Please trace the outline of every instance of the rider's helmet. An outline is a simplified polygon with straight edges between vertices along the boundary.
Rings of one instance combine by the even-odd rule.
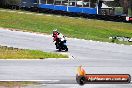
[[[56,28],[55,30],[54,28],[53,33],[53,35],[55,35],[59,33]]]

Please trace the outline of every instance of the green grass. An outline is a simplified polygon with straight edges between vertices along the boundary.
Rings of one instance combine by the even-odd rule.
[[[8,88],[6,87],[11,88],[18,88],[30,85],[39,84],[35,82],[14,82],[16,81],[12,82],[13,81],[3,82],[1,80],[0,85],[0,87],[4,88],[2,87],[4,87]]]
[[[0,49],[0,58],[3,59],[38,59],[53,58],[66,58],[69,56],[65,55],[53,53],[50,53],[44,52],[37,50],[22,49],[17,49],[6,47],[1,46]]]
[[[28,15],[26,14],[11,13],[7,12],[0,12],[0,27],[11,28],[22,30],[32,31],[35,32],[39,32],[49,34],[51,34],[53,29],[57,28],[57,29],[68,37],[80,38],[81,39],[92,40],[108,42],[112,42],[109,39],[110,36],[123,36],[132,37],[132,24],[130,23],[126,23],[112,22],[96,20],[80,19],[76,18],[72,18],[63,16],[59,17],[56,17],[56,15],[47,16],[46,14],[39,16],[35,15],[36,13]],[[119,43],[123,43],[125,42],[121,42]],[[131,44],[132,44],[132,43],[128,43]]]

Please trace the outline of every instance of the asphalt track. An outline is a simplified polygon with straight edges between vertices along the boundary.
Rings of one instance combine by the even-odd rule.
[[[69,39],[68,37],[68,42],[67,42],[69,49],[68,55],[69,54],[70,55],[70,59],[51,59],[31,60],[0,60],[0,81],[8,81],[6,80],[16,81],[14,80],[20,81],[22,80],[29,81],[31,80],[38,81],[42,84],[47,84],[47,88],[53,88],[53,86],[57,88],[77,88],[81,86],[77,85],[75,80],[76,70],[79,65],[83,65],[84,69],[86,69],[86,72],[92,74],[92,73],[97,74],[128,74],[132,75],[132,46],[125,45],[121,45],[109,43],[104,43],[100,42],[90,41],[75,39]],[[0,45],[5,45],[20,48],[36,49],[51,52],[57,52],[55,49],[54,43],[52,41],[52,37],[48,35],[37,34],[33,33],[23,32],[17,31],[3,30],[3,28],[0,28]],[[86,85],[80,87],[82,88],[88,88],[86,87],[95,88],[131,88],[132,84],[90,84]],[[45,88],[45,86],[41,85],[37,88]],[[30,87],[32,88],[36,88],[38,87]]]

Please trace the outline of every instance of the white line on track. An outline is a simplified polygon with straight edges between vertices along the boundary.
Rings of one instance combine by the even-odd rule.
[[[18,82],[23,81],[28,82],[32,81],[33,82],[59,82],[61,80],[0,80],[0,81],[5,82],[11,81],[14,82]]]
[[[0,80],[2,82],[10,82],[8,81],[13,82],[60,82],[62,80]],[[132,82],[131,80],[130,85]]]
[[[36,59],[0,59],[1,62],[2,60],[5,61],[6,60],[11,61],[15,60],[15,61],[19,60],[17,61],[29,61],[33,60],[31,61],[35,60],[33,61],[40,60],[58,60],[56,59],[61,60],[59,59],[63,60],[67,60],[72,59],[70,57],[68,58],[46,58],[38,59],[40,58]],[[66,54],[61,54],[64,55],[68,55]]]

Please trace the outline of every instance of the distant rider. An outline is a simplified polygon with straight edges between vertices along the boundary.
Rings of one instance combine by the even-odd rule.
[[[55,41],[56,48],[58,49],[59,47],[59,45],[61,45],[65,42],[66,42],[65,36],[61,33],[57,31],[57,29],[53,30],[53,37],[52,35],[53,39],[53,43]]]

